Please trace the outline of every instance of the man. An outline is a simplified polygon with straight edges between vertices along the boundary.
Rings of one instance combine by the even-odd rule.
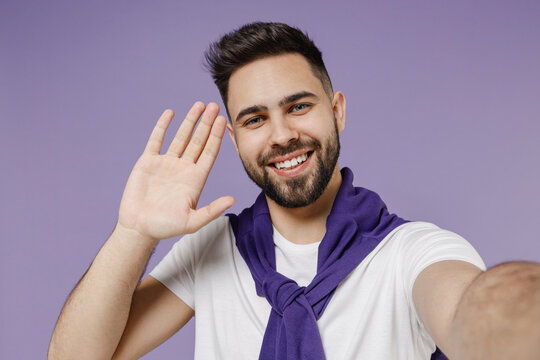
[[[196,358],[201,359],[296,359],[428,359],[437,346],[451,359],[507,358],[536,359],[540,351],[540,310],[538,304],[540,273],[538,263],[507,263],[486,271],[481,258],[462,237],[426,222],[408,222],[390,213],[377,195],[366,189],[352,187],[352,171],[338,168],[339,133],[345,129],[346,99],[340,91],[334,93],[319,50],[303,33],[282,23],[253,23],[227,35],[211,47],[206,58],[227,109],[229,125],[216,104],[194,103],[165,154],[160,155],[164,135],[174,116],[169,109],[162,114],[130,176],[123,195],[116,228],[66,302],[55,329],[49,351],[49,359],[135,359],[148,352],[179,330],[196,313]],[[219,217],[235,200],[225,196],[196,211],[199,196],[218,152],[226,126],[249,177],[262,188],[263,194],[239,216]],[[138,283],[145,265],[159,240],[186,234],[148,277]]]

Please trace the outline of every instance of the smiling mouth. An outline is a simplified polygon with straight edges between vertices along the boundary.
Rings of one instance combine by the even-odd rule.
[[[287,170],[292,169],[300,165],[306,161],[309,157],[311,155],[312,151],[308,152],[291,158],[280,162],[271,163],[276,168],[280,170]]]

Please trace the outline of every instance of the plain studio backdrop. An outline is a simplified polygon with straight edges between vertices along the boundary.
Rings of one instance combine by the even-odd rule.
[[[57,318],[67,296],[114,228],[124,185],[161,111],[170,107],[178,113],[165,142],[166,147],[188,108],[197,100],[222,102],[210,76],[202,67],[203,52],[211,41],[247,22],[258,20],[286,22],[307,31],[321,49],[335,88],[347,96],[347,125],[341,136],[342,146],[340,165],[354,169],[355,184],[378,192],[390,210],[409,220],[427,220],[466,237],[489,265],[519,259],[540,261],[540,237],[537,232],[540,212],[540,1],[263,1],[5,1],[0,1],[0,147],[1,210],[0,359],[43,359]],[[247,177],[227,134],[200,201],[203,206],[222,194],[236,196],[235,213],[250,205],[259,191]],[[192,359],[194,321],[145,359]],[[152,269],[177,239],[165,239],[159,244],[146,270]]]

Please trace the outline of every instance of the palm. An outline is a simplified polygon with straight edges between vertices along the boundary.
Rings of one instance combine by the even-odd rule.
[[[163,239],[195,231],[216,217],[233,203],[231,198],[221,198],[204,208],[196,210],[198,201],[212,165],[216,157],[224,130],[224,118],[214,122],[218,111],[217,106],[208,108],[190,143],[187,143],[197,119],[202,111],[201,105],[196,104],[188,114],[166,154],[160,156],[159,152],[165,131],[172,118],[172,114],[162,115],[150,139],[146,149],[135,165],[129,178],[121,201],[118,224],[155,239]]]

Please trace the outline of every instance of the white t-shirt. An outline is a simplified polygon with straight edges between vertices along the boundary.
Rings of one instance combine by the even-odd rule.
[[[461,236],[426,222],[408,222],[394,229],[379,244],[339,285],[322,316],[317,322],[327,360],[362,359],[429,359],[435,348],[435,343],[417,316],[412,299],[412,288],[417,275],[430,264],[444,260],[461,260],[471,263],[485,271],[485,264],[471,245]],[[255,284],[248,267],[236,247],[235,238],[227,217],[220,217],[194,234],[185,236],[174,244],[173,248],[153,270],[150,275],[160,281],[195,311],[196,330],[195,359],[257,359],[271,308],[266,299],[256,294]],[[316,274],[318,243],[299,245],[287,240],[274,229],[277,271],[294,280],[301,286],[307,286]]]

